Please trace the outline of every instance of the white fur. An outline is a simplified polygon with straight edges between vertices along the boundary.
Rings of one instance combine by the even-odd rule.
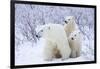
[[[78,30],[78,25],[77,27],[76,21],[74,16],[67,16],[65,19],[65,21],[68,23],[65,23],[64,28],[66,32],[67,36],[69,36],[71,32],[76,31],[74,30]]]
[[[66,59],[69,58],[71,51],[70,47],[69,46],[68,40],[66,36],[66,34],[62,25],[58,24],[47,24],[46,26],[45,24],[43,28],[42,31],[43,29],[42,36],[45,40],[46,42],[45,41],[44,52],[43,51],[45,60],[52,60],[54,56],[53,48],[54,49],[57,45],[57,48],[60,52],[62,57],[62,59]]]
[[[74,58],[80,56],[81,46],[81,34],[79,30],[78,25],[76,23],[75,17],[73,16],[68,16],[65,18],[65,22],[64,29],[68,38],[70,49],[71,47],[71,56],[70,57]],[[73,37],[74,40],[72,40]],[[75,35],[76,35],[76,36],[75,37]]]
[[[81,33],[78,31],[73,31],[68,38],[69,43],[71,50],[71,56],[69,57],[73,58],[78,57],[80,56],[81,46]]]

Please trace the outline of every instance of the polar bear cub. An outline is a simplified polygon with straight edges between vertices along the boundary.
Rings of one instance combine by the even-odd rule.
[[[71,56],[70,57],[74,58],[79,56],[80,55],[81,45],[81,40],[82,42],[81,38],[81,34],[77,24],[76,23],[75,17],[73,16],[68,16],[65,18],[65,22],[64,29],[66,32],[66,36],[68,37],[69,45],[71,49]]]
[[[69,44],[71,49],[71,53],[70,57],[72,58],[79,57],[80,56],[81,48],[81,35],[80,31],[73,31],[68,38]]]
[[[65,21],[64,28],[66,32],[67,36],[69,36],[71,32],[76,31],[74,30],[78,30],[78,25],[77,27],[76,21],[74,16],[67,16],[66,18],[65,16]]]
[[[45,44],[43,49],[45,49],[43,51],[45,61],[46,60],[51,60],[57,56],[62,58],[62,60],[67,59],[69,58],[71,53],[71,49],[70,49],[68,41],[65,30],[64,29],[62,25],[58,24],[46,24],[46,26],[45,24],[39,32],[38,31],[38,36],[40,36],[44,38],[45,40]]]

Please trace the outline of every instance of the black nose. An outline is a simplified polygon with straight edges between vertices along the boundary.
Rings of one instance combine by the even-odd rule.
[[[67,23],[67,21],[64,22]]]
[[[70,38],[73,40],[74,40],[74,38]]]
[[[38,37],[38,35],[35,36]]]

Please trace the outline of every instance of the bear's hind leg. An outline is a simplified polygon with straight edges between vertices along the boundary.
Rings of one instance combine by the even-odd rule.
[[[61,57],[62,55],[62,60],[68,59],[70,56],[71,50],[70,49],[66,50],[68,48],[62,48],[61,50],[60,48]]]

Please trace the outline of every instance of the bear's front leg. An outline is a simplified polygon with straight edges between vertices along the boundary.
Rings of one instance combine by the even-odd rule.
[[[76,57],[79,57],[80,55],[80,51],[79,49],[76,53]]]
[[[53,57],[52,54],[52,50],[51,50],[47,48],[45,48],[44,51],[44,60],[48,61],[52,61]]]
[[[72,58],[76,58],[77,56],[77,55],[76,51],[71,51],[71,53],[70,57]]]
[[[48,61],[52,61],[53,59],[53,47],[54,47],[52,43],[48,40],[46,40],[46,41],[43,52],[44,56],[44,60]]]

